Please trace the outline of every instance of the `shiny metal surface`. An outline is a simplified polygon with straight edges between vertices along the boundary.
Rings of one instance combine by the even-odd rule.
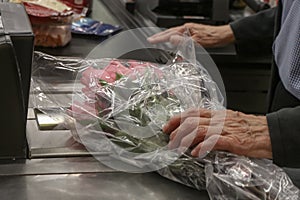
[[[72,93],[68,93],[66,92],[66,93],[62,94],[64,93],[57,94],[59,93],[53,93],[53,95],[51,95],[57,99],[57,100],[56,104],[60,106],[61,107],[66,107],[70,106],[70,104],[72,101]],[[45,103],[40,102],[39,105],[45,107],[50,103],[48,102],[43,102]],[[29,104],[29,108],[33,108],[34,106],[34,102],[30,101]],[[60,90],[56,91],[59,92],[60,92]]]
[[[94,173],[92,174],[64,174],[46,175],[24,176],[18,176],[0,177],[0,191],[1,199],[10,200],[40,200],[44,199],[51,200],[168,200],[172,199],[181,200],[209,199],[205,191],[198,191],[181,185],[163,178],[155,173],[138,174],[116,173]]]
[[[27,115],[27,119],[30,120],[35,118],[34,110],[31,108],[29,108],[28,111]]]
[[[116,16],[112,15],[111,12],[109,12],[104,4],[99,0],[93,0],[93,10],[90,17],[94,19],[96,19],[106,23],[114,24],[118,24],[120,23],[116,18]]]
[[[27,121],[27,138],[29,149],[29,157],[32,158],[58,157],[75,156],[89,156],[89,154],[82,145],[76,142],[73,138],[69,130],[39,130],[38,125],[36,119],[32,119]]]
[[[70,174],[87,173],[110,172],[115,172],[115,170],[109,168],[102,164],[97,160],[92,157],[76,157],[72,158],[52,158],[36,159],[16,161],[12,161],[5,163],[0,163],[0,180],[2,176],[11,176],[9,177],[21,175],[23,176],[28,175],[34,175],[57,174]]]
[[[29,148],[29,157],[32,158],[61,157],[90,156],[83,146],[77,143],[72,137],[71,132],[64,127],[63,120],[56,122],[42,115],[38,116],[34,113],[33,107],[36,107],[33,96],[38,94],[30,93],[29,109],[27,125],[27,137]],[[77,83],[73,80],[60,80],[60,77],[48,77],[47,89],[41,84],[40,89],[45,93],[52,93],[52,95],[57,101],[55,103],[57,107],[69,107],[72,102],[72,96],[73,90]],[[88,38],[80,37],[78,38],[74,37],[71,44],[61,49],[41,49],[41,51],[45,51],[50,54],[54,55],[58,54],[60,56],[66,55],[66,50],[68,55],[69,56],[76,57],[78,49],[82,54],[88,54],[91,49],[82,47],[92,47],[102,41],[99,38],[98,41]],[[106,6],[100,0],[94,0],[92,11],[90,18],[112,24],[120,24],[113,14],[107,10]],[[51,107],[47,101],[43,102],[42,101],[38,103],[40,107]],[[71,51],[73,55],[69,55]]]

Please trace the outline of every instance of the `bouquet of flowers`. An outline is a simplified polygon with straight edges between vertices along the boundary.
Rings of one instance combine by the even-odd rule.
[[[151,171],[163,168],[176,161],[179,156],[175,156],[176,151],[167,150],[168,136],[162,132],[161,128],[171,115],[177,114],[189,108],[189,106],[216,109],[221,107],[219,100],[211,97],[217,97],[218,90],[215,84],[211,80],[206,72],[202,69],[187,62],[181,62],[171,65],[161,65],[145,62],[130,60],[103,59],[99,68],[88,67],[78,76],[83,86],[79,92],[74,92],[73,103],[69,112],[72,117],[76,119],[76,125],[73,129],[74,136],[78,141],[82,143],[92,152],[102,151],[109,149],[109,153],[115,157],[130,160],[131,164],[136,167],[132,171],[139,171],[137,167],[143,171]],[[203,174],[198,180],[203,184],[200,188],[205,188],[205,182]],[[189,162],[188,155],[182,155],[181,159],[187,159],[183,162]],[[131,171],[131,168],[126,168],[125,170]],[[197,167],[200,163],[195,163]],[[199,174],[203,173],[200,169]]]
[[[299,191],[282,169],[273,164],[270,160],[258,159],[253,159],[224,152],[210,152],[202,159],[189,156],[189,150],[181,152],[176,149],[170,150],[167,146],[170,137],[163,133],[161,128],[171,116],[178,114],[190,108],[202,108],[214,110],[223,109],[223,98],[216,84],[202,65],[195,61],[195,55],[192,51],[194,47],[188,39],[185,44],[170,57],[174,58],[165,64],[161,64],[135,60],[107,59],[85,59],[59,58],[36,52],[34,58],[32,86],[37,95],[34,101],[35,106],[47,113],[47,106],[58,107],[57,112],[62,112],[68,120],[68,127],[77,141],[83,144],[94,157],[109,167],[126,172],[143,172],[156,171],[162,176],[199,190],[207,190],[211,199],[299,199]],[[72,102],[67,102],[70,106],[66,109],[58,104],[62,101],[46,90],[53,86],[44,82],[44,75],[48,76],[47,80],[53,80],[52,76],[61,80],[68,78],[75,79]]]
[[[211,199],[298,199],[299,192],[282,170],[274,165],[268,160],[251,159],[224,152],[212,152],[202,159],[191,157],[188,152],[180,154],[175,150],[167,149],[168,136],[162,132],[161,128],[168,118],[189,108],[223,109],[220,99],[220,94],[216,85],[201,64],[195,65],[181,59],[168,65],[160,65],[152,63],[132,60],[102,59],[95,67],[88,67],[80,72],[78,78],[82,84],[81,90],[76,90],[69,113],[76,122],[72,129],[74,137],[88,149],[95,157],[108,166],[119,170],[131,172],[146,172],[155,170],[163,176],[170,179],[200,190],[207,189]],[[107,156],[97,156],[99,152],[107,152]]]

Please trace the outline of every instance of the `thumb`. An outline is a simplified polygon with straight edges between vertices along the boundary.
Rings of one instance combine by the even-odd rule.
[[[172,35],[169,40],[171,44],[176,45],[180,44],[184,39],[184,37],[180,35]]]

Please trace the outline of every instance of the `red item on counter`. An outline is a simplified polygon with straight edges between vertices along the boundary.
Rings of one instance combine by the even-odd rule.
[[[27,13],[29,16],[30,20],[32,24],[47,23],[72,23],[72,17],[73,11],[71,10],[66,10],[62,12],[58,12],[58,11],[41,6],[27,2],[23,2],[24,5]]]
[[[72,15],[72,13],[73,13],[71,9],[67,9],[61,12],[60,12],[56,10],[41,6],[33,3],[27,2],[23,2],[24,5],[26,10],[27,14],[38,17],[48,17],[61,16],[65,16]]]
[[[71,41],[71,26],[73,18],[73,12],[71,8],[66,5],[62,2],[58,1],[24,1],[23,3],[32,25],[32,28],[35,35],[35,46],[52,47],[57,47],[64,46]]]
[[[59,0],[64,3],[68,6],[72,8],[74,12],[76,12],[78,14],[82,14],[87,15],[85,14],[89,11],[91,11],[92,3],[94,1],[90,0]]]

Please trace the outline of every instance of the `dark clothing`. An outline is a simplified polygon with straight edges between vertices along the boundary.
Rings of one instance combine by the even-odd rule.
[[[229,23],[232,29],[236,40],[236,49],[239,54],[266,55],[266,54],[271,55],[272,53],[272,47],[274,36],[274,29],[275,15],[277,7],[268,9],[236,21]]]
[[[270,86],[268,102],[268,110],[267,119],[270,133],[273,155],[273,162],[279,166],[290,167],[300,167],[300,154],[299,156],[300,148],[300,100],[295,97],[285,89],[279,77],[278,69],[275,63],[273,61],[271,82]],[[281,14],[282,7],[280,3],[277,8],[271,9],[258,13],[253,16],[245,18],[239,21],[230,24],[238,43],[240,40],[247,40],[250,38],[257,41],[268,40],[273,36],[274,22],[275,20],[275,37],[280,30]],[[295,37],[299,37],[297,34]]]
[[[262,41],[269,40],[273,42],[274,36],[274,29],[275,15],[277,8],[278,7],[273,7],[275,8],[268,9],[236,21],[230,23],[230,25],[234,33],[235,38],[236,42],[247,41],[251,40],[254,41]]]
[[[273,162],[280,166],[293,167],[300,167],[300,154],[299,156],[300,148],[300,101],[286,90],[279,76],[278,69],[274,61],[273,63],[271,84],[269,94],[269,112],[271,112],[267,117],[269,127],[272,146],[273,156]],[[279,2],[277,16],[276,14],[275,37],[280,30],[281,25],[281,21],[282,7],[281,2]],[[297,34],[295,37],[299,37]]]
[[[276,112],[273,112],[267,115],[267,117],[271,139],[272,148],[273,154],[273,159],[274,163],[280,166],[293,167],[300,167],[300,153],[299,155],[300,149],[300,106],[293,108],[285,108],[280,110]]]

